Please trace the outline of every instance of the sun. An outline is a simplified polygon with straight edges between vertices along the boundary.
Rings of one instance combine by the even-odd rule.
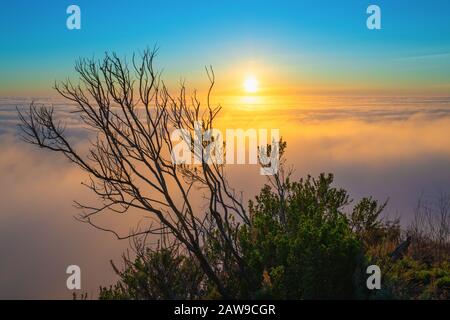
[[[246,92],[249,93],[254,93],[258,91],[258,86],[259,84],[257,80],[254,76],[247,76],[245,80],[243,85]]]

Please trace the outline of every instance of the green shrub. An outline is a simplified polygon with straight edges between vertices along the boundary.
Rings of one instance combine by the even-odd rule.
[[[204,238],[203,246],[210,263],[220,276],[221,281],[234,298],[243,299],[450,299],[450,262],[446,260],[429,260],[417,258],[428,256],[419,251],[426,247],[416,240],[412,243],[414,254],[406,254],[394,261],[390,254],[400,242],[402,232],[398,222],[382,222],[379,216],[385,206],[370,198],[364,198],[349,211],[350,200],[346,190],[333,187],[333,175],[321,175],[316,179],[308,177],[297,182],[283,181],[280,189],[274,190],[266,184],[254,201],[249,202],[250,224],[244,224],[237,228],[233,237],[242,259],[242,265],[233,264],[221,245],[217,244],[214,230]],[[100,289],[100,299],[221,299],[220,293],[203,272],[197,260],[179,248],[179,246],[161,247],[153,251],[144,247],[135,259],[124,258],[124,268],[120,271],[113,265],[120,279],[114,286]],[[379,265],[382,271],[382,290],[368,290],[366,286],[367,275],[365,271],[369,264]]]
[[[286,188],[287,197],[284,206],[286,220],[284,224],[280,218],[281,202],[278,196],[266,186],[257,197],[255,202],[250,203],[252,222],[251,226],[242,228],[241,240],[244,259],[248,264],[253,278],[254,295],[282,299],[311,299],[350,298],[354,296],[354,275],[361,252],[361,246],[356,236],[352,231],[345,215],[342,210],[349,202],[347,193],[342,189],[332,188],[333,175],[321,175],[317,180],[310,177],[299,182],[287,183]]]

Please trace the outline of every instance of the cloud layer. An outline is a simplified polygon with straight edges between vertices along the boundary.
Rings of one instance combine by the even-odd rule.
[[[337,185],[347,188],[355,199],[370,194],[381,200],[390,199],[388,211],[391,215],[399,215],[407,222],[419,194],[423,191],[431,193],[450,186],[450,146],[447,135],[450,124],[450,100],[445,98],[433,99],[358,99],[330,98],[317,103],[314,109],[311,102],[296,108],[255,108],[244,110],[237,108],[224,109],[220,122],[221,128],[278,128],[288,143],[287,159],[294,166],[296,177],[323,172],[335,172]],[[0,298],[70,298],[70,293],[65,286],[66,277],[65,268],[70,264],[81,265],[83,290],[95,296],[99,285],[110,284],[116,279],[109,264],[110,259],[117,260],[129,245],[126,241],[117,241],[109,234],[98,231],[72,219],[78,212],[72,205],[74,200],[96,202],[95,198],[79,183],[87,178],[63,157],[34,148],[20,141],[17,136],[17,117],[16,106],[26,106],[31,100],[0,99],[0,204]],[[246,199],[254,196],[265,181],[258,173],[258,167],[233,165],[228,168],[231,182],[237,189],[246,191]],[[42,103],[54,103],[60,117],[67,123],[68,134],[80,147],[87,143],[87,134],[74,114],[69,113],[70,106],[50,100]],[[136,222],[130,215],[130,219],[111,221],[125,231]]]

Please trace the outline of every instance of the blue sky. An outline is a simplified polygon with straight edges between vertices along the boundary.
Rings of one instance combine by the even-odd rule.
[[[257,61],[280,71],[280,77],[288,79],[294,86],[296,82],[304,84],[309,78],[313,86],[328,86],[365,81],[368,87],[380,88],[392,86],[413,91],[419,88],[442,94],[450,88],[450,25],[449,21],[450,1],[399,1],[330,1],[146,1],[28,1],[19,0],[1,3],[0,18],[1,42],[0,53],[0,94],[36,92],[45,91],[54,81],[71,75],[74,61],[79,57],[100,57],[104,51],[114,51],[126,55],[156,44],[160,47],[159,64],[166,70],[169,77],[194,77],[204,64],[212,64],[221,71],[237,68],[245,61]],[[382,11],[382,30],[372,32],[366,28],[366,9],[369,4],[378,4]],[[70,31],[66,27],[66,9],[72,3],[81,7],[82,29]]]

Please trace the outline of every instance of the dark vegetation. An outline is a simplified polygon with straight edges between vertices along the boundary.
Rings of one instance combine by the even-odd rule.
[[[236,298],[269,299],[450,299],[450,251],[448,236],[443,240],[444,230],[426,231],[426,224],[448,228],[439,218],[448,218],[446,207],[437,207],[435,212],[419,203],[415,221],[407,230],[402,231],[398,221],[383,221],[381,215],[384,207],[371,198],[364,198],[352,208],[346,191],[332,187],[333,175],[322,175],[316,179],[310,177],[296,182],[285,181],[285,207],[286,223],[280,221],[281,198],[268,184],[249,205],[251,224],[240,227],[237,238],[248,272],[243,282],[242,276],[237,269],[222,270],[221,277]],[[133,259],[124,255],[122,270],[113,265],[120,278],[116,285],[100,288],[100,299],[217,299],[222,297],[193,258],[187,254],[175,243],[161,243],[153,250],[138,241],[135,246],[137,254]],[[367,290],[365,268],[371,264],[378,264],[382,271],[382,290]],[[222,264],[225,258],[213,243],[207,243],[209,255],[217,264]],[[439,200],[441,205],[450,201],[448,196]]]

